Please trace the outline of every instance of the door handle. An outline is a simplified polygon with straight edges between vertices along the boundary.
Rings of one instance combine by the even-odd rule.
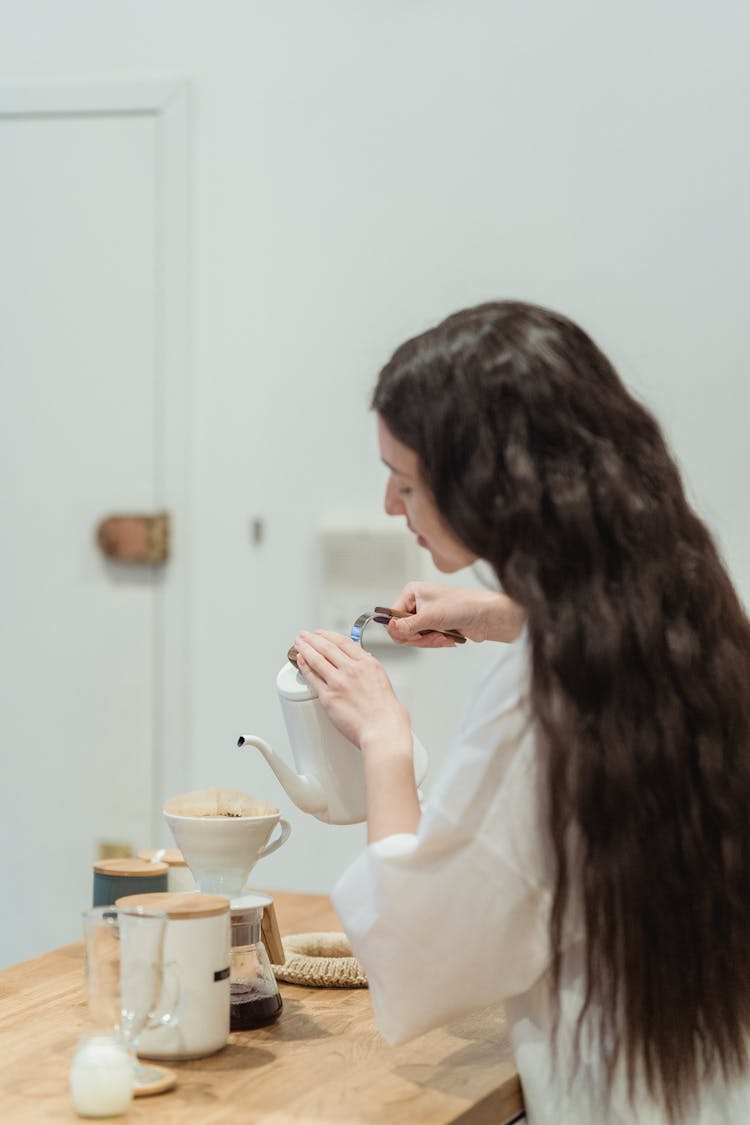
[[[96,537],[101,553],[109,559],[129,565],[164,565],[170,556],[170,515],[166,511],[149,515],[137,514],[127,515],[123,514],[111,515],[101,520],[96,529]]]

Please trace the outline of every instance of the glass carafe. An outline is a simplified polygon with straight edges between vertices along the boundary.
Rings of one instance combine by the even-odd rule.
[[[248,907],[238,906],[231,909],[232,945],[230,963],[231,1031],[247,1030],[260,1027],[270,1023],[278,1017],[282,1007],[282,1001],[266,950],[261,938],[262,906]]]

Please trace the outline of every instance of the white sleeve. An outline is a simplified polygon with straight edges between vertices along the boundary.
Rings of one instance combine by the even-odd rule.
[[[367,972],[375,1014],[382,1033],[394,1045],[459,1016],[527,990],[549,964],[549,890],[546,858],[537,825],[536,750],[524,703],[517,690],[498,699],[488,679],[480,691],[482,706],[476,708],[437,783],[416,835],[394,835],[369,846],[346,871],[333,890],[332,899],[356,955]]]

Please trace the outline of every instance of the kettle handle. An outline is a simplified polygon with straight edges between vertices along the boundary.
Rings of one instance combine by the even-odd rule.
[[[261,858],[272,853],[280,847],[288,838],[291,832],[291,825],[289,821],[282,817],[277,821],[281,831],[279,836],[274,840],[269,841],[259,853],[257,858]]]

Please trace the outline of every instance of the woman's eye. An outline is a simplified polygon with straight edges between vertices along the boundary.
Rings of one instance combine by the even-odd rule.
[[[406,487],[398,490],[400,496],[407,496],[412,494],[412,488]]]

